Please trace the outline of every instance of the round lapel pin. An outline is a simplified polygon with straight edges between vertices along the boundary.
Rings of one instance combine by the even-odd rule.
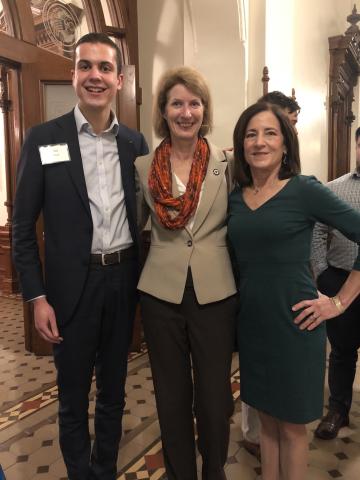
[[[213,174],[217,176],[218,174],[219,176],[220,172],[219,170],[215,168],[214,170],[213,168]]]

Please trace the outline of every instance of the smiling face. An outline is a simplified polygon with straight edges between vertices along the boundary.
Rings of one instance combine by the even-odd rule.
[[[77,47],[75,55],[75,68],[72,72],[72,83],[79,100],[79,106],[84,115],[88,112],[96,110],[99,111],[110,111],[111,104],[118,90],[120,90],[122,85],[122,75],[117,72],[116,55],[116,51],[109,45],[98,43],[82,43]]]
[[[169,129],[172,142],[179,140],[193,140],[197,139],[202,124],[204,113],[204,107],[201,98],[196,95],[189,90],[182,84],[177,84],[170,89],[167,95],[167,101],[165,106],[164,117],[166,119]]]
[[[246,162],[248,163],[252,172],[260,171],[269,173],[280,170],[283,154],[287,152],[279,121],[271,111],[262,111],[251,118],[246,128],[244,142],[244,154]]]

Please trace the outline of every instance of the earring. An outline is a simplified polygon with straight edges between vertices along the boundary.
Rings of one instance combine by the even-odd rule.
[[[287,165],[288,161],[287,163],[288,157],[287,159],[287,154],[288,153],[284,152],[282,158],[282,163],[284,166]]]

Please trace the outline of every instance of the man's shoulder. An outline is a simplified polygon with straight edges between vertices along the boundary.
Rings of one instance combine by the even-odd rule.
[[[360,179],[354,177],[354,173],[348,173],[326,184],[328,188],[340,198],[351,204],[354,207],[359,208],[359,200],[358,202],[360,191]]]
[[[119,128],[117,136],[119,142],[127,142],[133,146],[133,152],[135,157],[147,154],[149,151],[148,146],[144,137],[142,133],[130,128],[123,124],[119,123]]]
[[[61,125],[64,124],[68,124],[72,122],[73,122],[75,126],[76,126],[74,114],[72,109],[72,111],[60,116],[42,123],[36,125],[30,128],[28,132],[34,134],[42,134],[47,131],[51,131],[55,128],[57,128]]]
[[[352,180],[353,178],[353,173],[347,173],[331,181],[326,184],[329,188],[336,187],[343,184],[348,182]]]
[[[122,136],[122,137],[130,140],[137,139],[142,139],[143,137],[142,133],[125,125],[121,123],[119,123],[119,127],[118,134]]]

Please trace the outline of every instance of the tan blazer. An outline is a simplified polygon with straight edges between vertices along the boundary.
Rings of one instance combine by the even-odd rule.
[[[227,227],[226,222],[229,186],[232,182],[232,154],[226,153],[209,143],[210,155],[207,173],[205,177],[203,190],[192,230],[187,227],[179,230],[170,230],[163,227],[159,222],[155,213],[153,200],[148,188],[148,179],[153,153],[137,158],[135,163],[136,171],[138,216],[140,227],[144,226],[150,214],[151,218],[151,246],[138,285],[139,290],[171,303],[179,304],[182,300],[189,265],[192,273],[194,286],[197,299],[200,304],[205,304],[221,300],[234,294],[236,290],[226,240]],[[173,180],[173,191],[174,197],[180,195]]]

